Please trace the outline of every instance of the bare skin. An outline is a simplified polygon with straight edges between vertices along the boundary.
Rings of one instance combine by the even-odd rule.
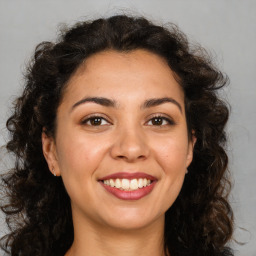
[[[175,79],[173,73],[162,58],[144,50],[137,50],[127,53],[109,51],[98,53],[87,59],[71,78],[65,91],[63,99],[58,109],[56,137],[52,138],[42,133],[43,151],[50,170],[54,170],[57,176],[61,176],[71,201],[74,230],[74,242],[65,256],[124,256],[145,255],[164,256],[164,231],[165,213],[171,206],[176,199],[182,187],[187,168],[192,161],[195,138],[188,139],[184,100],[184,94],[180,86]],[[139,199],[133,200],[127,200],[121,199],[112,194],[103,186],[102,177],[110,175],[117,172],[142,173],[155,177],[155,184],[151,192]]]
[[[129,231],[111,230],[106,229],[102,233],[102,228],[95,228],[86,232],[77,239],[76,239],[71,248],[66,254],[65,256],[76,256],[89,255],[87,256],[100,255],[108,256],[115,255],[127,256],[136,255],[154,255],[165,256],[163,246],[163,230],[159,224],[157,223],[146,229]],[[101,232],[96,232],[101,229]]]

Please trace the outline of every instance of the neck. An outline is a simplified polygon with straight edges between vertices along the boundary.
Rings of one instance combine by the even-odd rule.
[[[65,256],[91,256],[95,255],[106,256],[132,256],[137,255],[144,256],[149,255],[160,256],[164,256],[164,217],[157,220],[149,226],[131,230],[126,230],[102,226],[92,223],[76,223],[74,219],[74,241],[70,249]]]

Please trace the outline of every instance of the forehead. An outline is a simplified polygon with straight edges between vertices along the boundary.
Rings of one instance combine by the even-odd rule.
[[[128,99],[130,96],[134,99],[139,98],[166,97],[171,96],[179,99],[183,102],[184,96],[183,91],[176,79],[174,73],[170,68],[164,58],[145,50],[140,49],[128,52],[119,52],[111,50],[101,52],[93,55],[84,61],[72,76],[68,83],[64,94],[64,98],[71,96],[77,98],[84,96],[99,96],[122,98]]]

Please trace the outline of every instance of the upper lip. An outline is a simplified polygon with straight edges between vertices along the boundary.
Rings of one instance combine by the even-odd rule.
[[[132,179],[145,178],[151,180],[157,180],[157,178],[151,175],[141,172],[133,172],[135,173],[127,172],[117,172],[103,177],[98,180],[118,179]]]

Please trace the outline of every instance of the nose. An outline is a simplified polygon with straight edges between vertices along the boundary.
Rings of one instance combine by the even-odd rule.
[[[134,129],[130,128],[131,129],[122,129],[119,133],[118,131],[111,149],[111,156],[115,159],[122,159],[127,162],[134,162],[144,160],[148,158],[149,154],[149,147],[148,145],[146,136],[138,129]]]

